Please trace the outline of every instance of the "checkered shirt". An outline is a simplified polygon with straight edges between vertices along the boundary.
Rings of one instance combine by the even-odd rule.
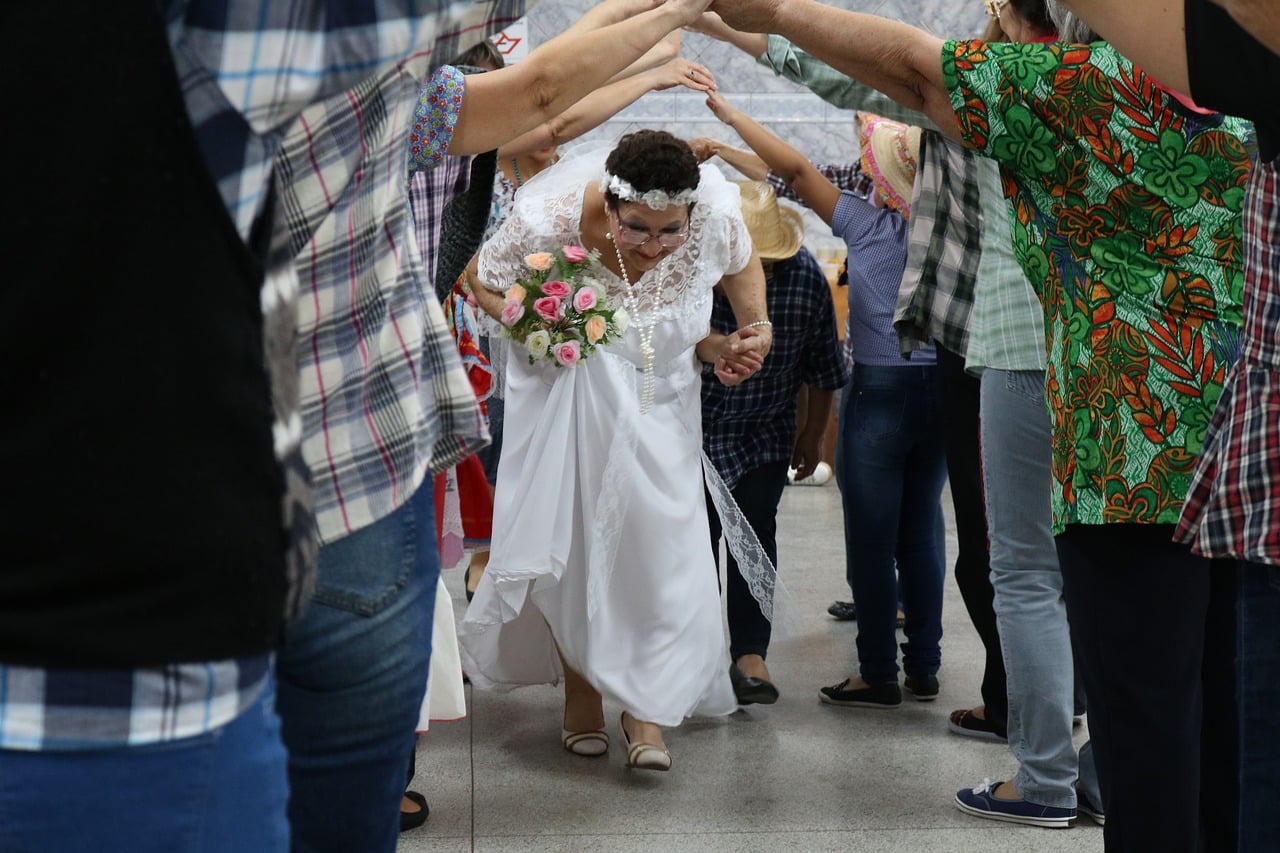
[[[1280,338],[1276,337],[1280,324],[1280,158],[1256,166],[1248,188],[1243,221],[1244,271],[1244,324],[1240,359],[1228,376],[1210,424],[1175,535],[1178,540],[1191,544],[1194,552],[1210,557],[1233,557],[1253,562],[1280,565]]]
[[[428,281],[434,283],[437,267],[437,251],[440,243],[444,208],[451,199],[466,192],[470,183],[471,156],[445,156],[435,169],[414,171],[410,178],[409,197],[414,235]]]
[[[835,390],[847,384],[848,376],[837,335],[835,311],[828,282],[818,262],[808,250],[803,248],[792,259],[776,262],[766,293],[768,316],[773,324],[774,342],[762,369],[750,380],[730,389],[715,379],[711,365],[703,364],[702,400],[703,448],[730,490],[747,473],[771,462],[792,460],[796,430],[796,397],[802,384],[818,389]],[[717,291],[713,300],[711,329],[730,335],[738,327],[728,298]]]
[[[247,238],[267,195],[267,179],[284,132],[307,105],[352,86],[377,69],[426,47],[447,56],[519,16],[524,2],[407,2],[403,0],[352,0],[320,3],[315,0],[165,0],[162,6],[181,87],[204,159],[242,238]],[[269,654],[245,659],[183,664],[133,670],[81,671],[0,665],[0,749],[61,750],[143,745],[194,736],[227,724],[257,699],[269,678]],[[275,319],[291,317],[297,290],[293,272],[271,269],[263,291],[264,325],[270,335]],[[277,399],[277,450],[288,450],[295,427],[290,394],[273,381]],[[267,352],[289,349],[287,342],[267,338]]]
[[[931,131],[924,131],[921,138],[919,160],[912,201],[906,266],[894,316],[894,326],[900,337],[903,356],[934,341],[962,356],[968,348],[969,319],[973,304],[976,275],[981,254],[982,214],[977,155]]]
[[[422,85],[423,70],[412,63],[394,68],[306,111],[281,150],[277,187],[285,214],[277,223],[278,237],[296,250],[301,291],[298,351],[303,412],[303,451],[315,483],[317,525],[322,543],[333,542],[388,515],[411,497],[429,470],[442,470],[487,442],[487,430],[420,255],[409,204],[407,164],[413,172],[433,168],[443,160],[456,122],[465,78],[457,69],[443,65]]]

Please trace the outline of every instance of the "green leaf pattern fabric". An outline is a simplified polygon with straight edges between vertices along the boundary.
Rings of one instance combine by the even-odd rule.
[[[992,44],[947,41],[942,56],[944,75],[959,129],[969,143],[1001,164],[1010,205],[1015,253],[1046,311],[1047,399],[1053,422],[1053,506],[1055,534],[1071,523],[1173,523],[1179,515],[1195,459],[1236,351],[1241,317],[1240,204],[1250,167],[1250,126],[1240,119],[1189,112],[1107,45]]]

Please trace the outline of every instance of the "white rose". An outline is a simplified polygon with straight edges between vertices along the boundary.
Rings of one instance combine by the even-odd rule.
[[[544,330],[537,330],[530,333],[526,338],[525,344],[531,356],[538,358],[544,357],[548,352],[550,345],[550,335]]]
[[[628,327],[629,323],[629,315],[625,309],[620,307],[613,313],[613,321],[619,333],[624,333]]]

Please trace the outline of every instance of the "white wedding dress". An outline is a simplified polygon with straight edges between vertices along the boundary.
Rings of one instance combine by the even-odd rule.
[[[464,666],[475,686],[484,689],[557,682],[562,673],[557,651],[604,696],[639,719],[673,727],[691,715],[724,715],[736,710],[704,498],[699,369],[693,346],[708,333],[712,288],[724,273],[742,271],[750,257],[751,243],[739,213],[739,191],[712,168],[704,166],[687,242],[637,282],[638,307],[623,338],[572,369],[529,363],[521,345],[512,344],[506,380],[505,432],[495,502],[491,560],[459,630]],[[479,278],[503,290],[525,272],[524,256],[581,242],[579,226],[586,183],[601,176],[606,149],[571,155],[521,188],[513,214],[480,253]],[[655,390],[651,410],[642,413],[643,368],[638,327],[653,319]],[[625,284],[603,269],[611,306],[624,303]]]

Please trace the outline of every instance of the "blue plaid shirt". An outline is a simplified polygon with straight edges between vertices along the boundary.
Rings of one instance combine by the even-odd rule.
[[[247,238],[264,200],[273,161],[285,132],[307,105],[349,88],[386,65],[423,50],[447,57],[483,35],[498,3],[397,0],[164,0],[163,8],[179,80],[206,164],[242,237]],[[248,659],[180,664],[133,670],[49,670],[0,664],[0,749],[67,750],[155,743],[199,735],[231,722],[259,696],[271,671],[269,654]]]
[[[836,390],[847,384],[848,376],[837,333],[836,314],[827,278],[811,253],[803,247],[792,259],[775,262],[766,291],[768,316],[773,324],[773,345],[761,370],[748,381],[732,388],[722,385],[714,376],[711,365],[703,365],[702,404],[704,449],[728,487],[732,489],[743,475],[766,464],[793,458],[796,429],[797,397],[801,384],[824,390]],[[717,290],[713,302],[711,328],[729,335],[738,327],[728,298]]]

